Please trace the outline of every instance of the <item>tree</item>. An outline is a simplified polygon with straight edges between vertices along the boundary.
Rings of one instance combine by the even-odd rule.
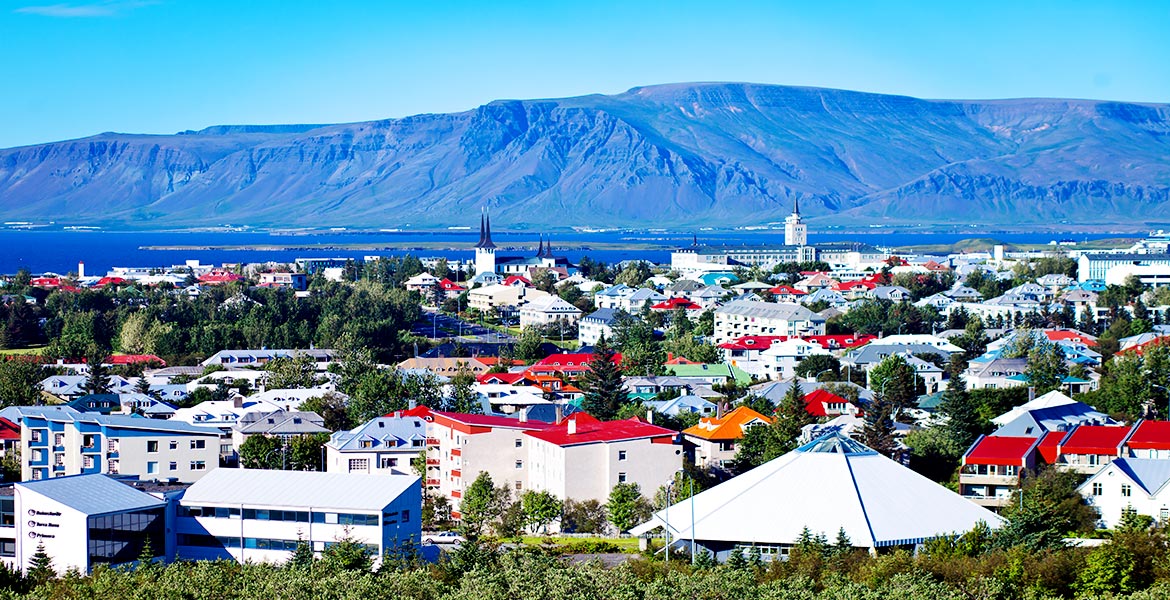
[[[1024,374],[1030,386],[1034,388],[1037,395],[1059,389],[1068,373],[1068,369],[1063,352],[1057,344],[1044,340],[1040,340],[1027,352],[1027,365]]]
[[[486,472],[481,472],[468,488],[461,501],[459,507],[461,518],[461,532],[468,537],[479,537],[487,525],[499,517],[503,509],[491,476]]]
[[[30,560],[26,576],[34,588],[39,587],[56,578],[56,571],[53,565],[52,560],[45,550],[43,542],[38,542],[37,548]]]
[[[774,425],[761,425],[750,426],[744,431],[743,436],[737,443],[732,468],[737,473],[743,473],[767,462],[784,454],[790,445],[782,440],[778,431]]]
[[[566,499],[562,508],[561,527],[562,532],[577,533],[604,533],[607,521],[606,507],[597,500],[593,499],[578,501],[571,499]]]
[[[239,454],[240,465],[244,468],[257,469],[281,469],[287,466],[286,450],[281,439],[265,435],[253,435],[248,437],[240,447]]]
[[[882,398],[888,405],[891,411],[891,418],[896,419],[904,409],[917,406],[917,400],[921,381],[914,369],[901,354],[891,354],[870,371],[870,389],[878,392]]]
[[[267,378],[267,389],[304,389],[316,387],[323,381],[317,376],[315,359],[305,352],[292,357],[280,357],[272,360],[265,365],[265,369],[268,373]]]
[[[527,490],[521,496],[520,501],[525,518],[526,525],[544,534],[548,534],[548,525],[562,516],[563,503],[550,492],[546,491]]]
[[[647,263],[643,261],[635,261],[628,264],[615,278],[615,283],[624,284],[630,287],[639,287],[648,279],[653,275]]]
[[[11,405],[32,405],[38,403],[40,396],[40,391],[38,385],[49,373],[39,362],[36,357],[16,356],[0,357],[0,408]]]
[[[88,394],[106,394],[110,393],[110,374],[104,362],[108,356],[106,352],[93,346],[87,353],[86,360],[88,369],[87,378],[82,389]]]
[[[476,379],[474,374],[465,363],[460,363],[457,373],[451,378],[450,389],[445,408],[453,412],[471,414],[482,414],[483,410],[479,395],[475,389]]]
[[[1024,478],[1022,488],[1016,491],[1001,513],[1009,522],[996,533],[996,543],[1001,547],[1022,546],[1032,552],[1063,547],[1063,539],[1071,533],[1093,531],[1097,518],[1096,511],[1077,490],[1081,477],[1075,473],[1060,470],[1052,466],[1046,466],[1032,476]]]
[[[329,435],[325,433],[298,435],[291,439],[285,452],[287,452],[287,468],[291,470],[306,471],[315,471],[324,470],[324,448],[329,439]]]
[[[325,570],[336,572],[340,571],[366,573],[370,572],[373,563],[371,554],[366,545],[351,538],[347,531],[344,537],[325,548],[320,563]]]
[[[521,330],[514,347],[514,354],[516,358],[530,364],[544,357],[544,353],[542,349],[543,337],[539,328],[530,325]]]
[[[614,346],[622,355],[622,366],[624,374],[632,376],[651,376],[664,374],[665,353],[655,336],[653,327],[645,320],[623,312],[617,314],[613,328],[614,333],[612,341]]]
[[[313,412],[322,417],[324,426],[331,431],[341,431],[351,429],[353,425],[349,418],[345,401],[341,395],[334,392],[326,392],[325,394],[306,399],[300,406],[300,411]]]
[[[874,394],[874,399],[865,410],[864,423],[860,433],[861,442],[872,449],[888,457],[892,456],[897,448],[893,435],[894,429],[894,406],[882,393]]]
[[[622,371],[615,362],[614,354],[604,333],[595,344],[589,370],[580,375],[578,384],[584,393],[581,406],[587,413],[601,420],[609,420],[615,418],[621,408],[627,402],[628,394],[623,387]]]
[[[961,355],[953,355],[948,365],[949,379],[947,389],[943,391],[938,410],[940,415],[946,419],[943,428],[946,436],[955,447],[966,449],[985,430],[985,421],[979,414],[978,408],[968,393],[963,373],[966,367],[966,362]]]
[[[809,356],[803,359],[795,368],[795,375],[799,377],[821,380],[822,375],[828,375],[829,379],[824,379],[834,381],[840,379],[840,361],[834,356],[827,354]]]
[[[777,407],[773,427],[778,440],[780,455],[796,448],[803,426],[816,422],[814,418],[808,411],[802,386],[799,380],[794,380]]]
[[[306,540],[298,536],[296,547],[293,553],[285,564],[285,568],[302,569],[307,570],[311,568],[316,559],[311,544]]]
[[[610,522],[621,532],[625,532],[649,518],[652,509],[648,500],[642,496],[640,488],[637,483],[618,483],[612,488],[607,505],[607,511]]]

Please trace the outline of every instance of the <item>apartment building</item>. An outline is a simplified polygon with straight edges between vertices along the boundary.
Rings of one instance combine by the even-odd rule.
[[[411,461],[427,450],[428,424],[423,418],[398,415],[375,418],[351,430],[333,433],[326,445],[327,472],[406,475],[413,474]]]
[[[825,319],[800,305],[740,300],[728,303],[716,309],[714,327],[714,343],[721,344],[749,335],[756,336],[794,336],[823,335],[825,331]]]

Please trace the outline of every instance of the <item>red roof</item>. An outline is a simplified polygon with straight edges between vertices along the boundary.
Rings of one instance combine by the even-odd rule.
[[[933,260],[931,260],[923,264],[923,267],[929,270],[934,271],[949,271],[950,268],[937,262]]]
[[[1068,435],[1067,432],[1057,431],[1052,432],[1047,432],[1040,440],[1038,446],[1038,450],[1042,458],[1049,464],[1054,464],[1059,456],[1059,447],[1064,438]]]
[[[1094,347],[1097,345],[1097,339],[1093,336],[1071,329],[1048,329],[1043,331],[1044,335],[1051,341],[1065,341],[1065,340],[1083,343],[1087,346]]]
[[[100,279],[95,285],[98,287],[103,287],[107,285],[121,285],[125,284],[129,281],[120,277],[111,277],[107,276]]]
[[[822,389],[817,389],[805,395],[806,410],[809,414],[819,417],[826,417],[830,416],[827,410],[827,404],[839,404],[843,403],[848,404],[847,400]]]
[[[30,285],[37,287],[56,287],[61,285],[61,279],[58,277],[38,277],[30,280]]]
[[[143,363],[157,363],[166,367],[166,363],[158,356],[146,354],[141,355],[113,355],[107,359],[108,363],[114,365],[125,365]]]
[[[21,437],[20,427],[16,424],[4,418],[0,417],[0,440],[14,440],[19,441]]]
[[[866,334],[860,335],[836,334],[838,335],[820,335],[804,336],[803,339],[816,343],[828,350],[835,349],[852,348],[863,346],[876,339],[878,336]]]
[[[585,413],[576,413],[558,424],[540,431],[527,431],[525,434],[559,446],[570,446],[583,444],[632,440],[648,438],[662,441],[662,443],[672,443],[674,438],[679,434],[675,431],[647,423],[636,417],[624,420],[602,422]],[[576,429],[574,434],[567,433],[570,421],[575,421]]]
[[[530,287],[533,284],[528,279],[522,276],[518,275],[511,275],[504,279],[503,285],[510,286],[518,282],[523,283],[526,287]]]
[[[1061,444],[1059,450],[1061,454],[1083,454],[1116,455],[1121,444],[1131,429],[1125,426],[1104,426],[1082,425],[1075,428]]]
[[[1037,439],[1033,437],[999,436],[984,436],[968,451],[963,460],[964,464],[985,465],[1001,465],[1026,466],[1026,459],[1037,444]]]
[[[856,280],[854,281],[849,281],[837,283],[832,286],[832,290],[843,291],[858,288],[863,288],[867,290],[871,290],[878,286],[875,282],[866,280]]]
[[[1158,345],[1166,344],[1170,343],[1170,336],[1161,336],[1144,343],[1136,345],[1121,351],[1117,354],[1125,354],[1132,353],[1140,356],[1144,354],[1145,349]]]
[[[456,423],[475,427],[498,428],[543,429],[552,427],[551,424],[538,421],[532,421],[522,422],[515,418],[477,414],[472,414],[440,411],[436,411],[424,406],[419,406],[399,413],[403,416],[411,416],[446,425]],[[390,417],[396,416],[392,413],[385,416]]]
[[[487,373],[485,372],[477,376],[477,381],[482,384],[487,384],[494,383],[511,385],[524,378],[525,373]]]
[[[677,308],[683,308],[689,310],[698,310],[702,309],[699,305],[685,298],[672,298],[662,302],[651,306],[651,310],[673,310]]]
[[[464,291],[468,288],[457,283],[453,282],[446,278],[443,278],[439,283],[440,287],[445,291]]]
[[[797,336],[797,339],[802,339],[809,342],[815,343],[827,350],[856,348],[877,339],[875,335],[858,335],[838,334],[836,335],[819,335]],[[786,341],[790,336],[742,336],[730,342],[719,344],[719,348],[738,350],[766,349],[776,342]]]
[[[237,281],[243,281],[244,277],[240,275],[225,271],[213,271],[197,277],[199,282],[207,284],[212,284],[227,283]]]
[[[1170,450],[1170,421],[1141,421],[1134,429],[1132,434],[1126,444],[1132,449]]]
[[[787,336],[742,336],[730,342],[719,344],[719,348],[741,350],[763,350],[769,348],[774,342],[787,340]]]
[[[774,295],[806,295],[808,293],[787,285],[779,285],[767,290]]]

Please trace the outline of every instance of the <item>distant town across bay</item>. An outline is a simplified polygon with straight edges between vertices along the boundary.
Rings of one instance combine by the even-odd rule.
[[[115,266],[162,267],[197,259],[205,264],[273,262],[291,263],[295,258],[361,258],[373,255],[410,255],[469,260],[478,232],[467,229],[440,231],[116,231],[47,227],[34,229],[0,228],[0,273],[13,273],[24,267],[34,273],[53,272],[64,274],[75,270],[79,261],[85,262],[90,273],[103,273]],[[669,262],[671,249],[690,244],[696,236],[704,245],[782,244],[783,231],[775,229],[688,231],[645,230],[553,232],[549,239],[558,252],[575,262],[586,255],[599,262],[614,263],[629,260],[644,260],[657,263]],[[1054,242],[1125,246],[1146,232],[1014,232],[977,228],[939,232],[876,229],[872,232],[822,230],[814,232],[819,241],[856,241],[887,248],[928,247],[934,252],[947,247],[976,249],[994,242],[1020,246],[1046,245]],[[500,232],[493,232],[499,246],[520,252],[537,247],[538,231]]]

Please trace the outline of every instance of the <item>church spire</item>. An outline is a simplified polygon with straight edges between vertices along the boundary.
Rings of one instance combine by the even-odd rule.
[[[495,245],[492,243],[490,229],[490,214],[487,213],[486,209],[481,209],[481,218],[480,239],[475,248],[495,248]]]
[[[545,258],[552,258],[553,254],[551,242],[551,235],[546,235],[545,254]]]
[[[794,214],[798,216],[799,216],[799,202],[798,198],[794,198]]]

